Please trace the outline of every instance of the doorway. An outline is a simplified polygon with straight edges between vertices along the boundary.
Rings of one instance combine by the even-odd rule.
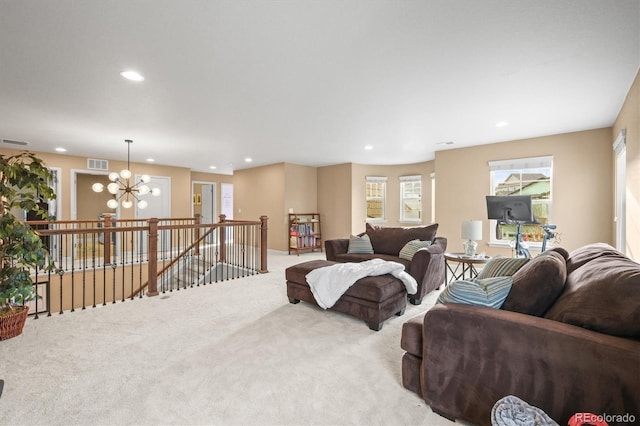
[[[205,224],[217,223],[217,205],[216,201],[217,197],[217,188],[215,182],[197,181],[192,181],[192,196],[193,200],[192,211],[193,216],[200,214],[200,223]],[[211,233],[206,240],[207,243],[213,243],[214,237]]]

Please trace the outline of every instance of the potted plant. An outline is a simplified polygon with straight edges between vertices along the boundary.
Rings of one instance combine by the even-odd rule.
[[[49,182],[52,178],[51,172],[35,154],[27,151],[14,155],[0,155],[0,327],[0,341],[20,334],[28,313],[28,306],[23,305],[36,296],[31,276],[38,271],[47,271],[52,269],[54,265],[48,254],[48,250],[43,243],[38,232],[23,221],[24,212],[34,212],[43,219],[48,218],[48,211],[40,207],[40,202],[55,199],[55,193],[49,186]]]

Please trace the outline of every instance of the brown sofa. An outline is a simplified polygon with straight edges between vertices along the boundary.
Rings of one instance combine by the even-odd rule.
[[[608,416],[609,424],[625,424],[624,416],[640,421],[640,265],[609,246],[601,243],[585,246],[559,259],[557,253],[543,255],[533,259],[513,275],[513,286],[500,310],[464,304],[438,304],[423,315],[413,318],[403,325],[401,345],[406,352],[403,357],[402,374],[404,386],[420,395],[434,411],[450,419],[459,419],[481,425],[490,424],[491,409],[498,400],[510,394],[543,410],[559,424],[566,424],[573,414],[585,412]],[[550,299],[548,294],[560,294]]]
[[[407,272],[416,279],[418,286],[417,294],[409,295],[409,301],[415,305],[419,305],[422,301],[423,296],[438,288],[444,283],[445,271],[445,263],[444,254],[447,244],[447,238],[436,236],[438,224],[433,224],[425,226],[405,227],[383,227],[367,224],[365,233],[370,239],[374,254],[356,253],[348,253],[350,238],[334,239],[325,241],[326,260],[338,262],[360,262],[376,258],[398,262],[404,265]],[[432,241],[431,246],[418,250],[410,261],[399,257],[400,252],[407,242],[415,240]]]

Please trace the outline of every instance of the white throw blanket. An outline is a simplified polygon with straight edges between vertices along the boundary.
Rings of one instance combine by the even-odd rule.
[[[332,307],[335,303],[348,289],[352,285],[359,279],[369,276],[377,276],[387,274],[391,274],[403,282],[409,295],[417,293],[417,282],[411,275],[404,271],[404,266],[398,262],[386,261],[379,259],[373,259],[358,263],[340,263],[320,268],[314,269],[306,275],[306,279],[319,306],[325,309]]]

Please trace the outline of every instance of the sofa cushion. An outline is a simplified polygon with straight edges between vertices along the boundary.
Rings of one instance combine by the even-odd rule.
[[[300,263],[295,265],[289,266],[285,271],[285,276],[286,280],[298,283],[306,283],[306,275],[311,271],[315,269],[332,265],[337,263],[335,262],[321,259],[317,259]]]
[[[368,276],[360,279],[345,292],[343,296],[348,296],[373,302],[380,303],[391,298],[399,293],[406,293],[406,288],[401,280],[389,274],[375,276]]]
[[[401,348],[410,353],[421,358],[423,353],[423,323],[425,314],[423,313],[413,317],[404,323],[402,327],[401,338],[401,342],[400,344]]]
[[[532,259],[513,275],[513,284],[510,292],[501,308],[501,309],[536,316],[542,316],[556,300],[562,291],[567,277],[564,257],[560,253],[553,251],[547,251]]]
[[[386,254],[398,256],[401,250],[407,242],[417,239],[424,241],[434,241],[438,227],[437,223],[425,226],[407,227],[383,227],[366,223],[366,234],[369,236],[375,253]]]
[[[518,258],[496,257],[488,262],[477,275],[477,279],[482,279],[501,276],[512,276],[531,259],[525,258]]]
[[[399,254],[399,258],[411,261],[413,257],[417,251],[423,248],[427,248],[433,243],[430,241],[424,241],[416,239],[411,241],[407,242],[401,250]]]
[[[374,253],[372,245],[370,239],[368,235],[364,234],[365,235],[357,236],[351,235],[349,241],[347,253],[361,253],[370,254]]]
[[[463,280],[456,281],[447,285],[437,299],[437,303],[453,303],[482,306],[498,309],[504,302],[512,286],[513,278],[509,276],[497,277],[483,279]]]
[[[600,244],[601,254],[595,255],[598,248],[593,245],[585,250],[579,249],[570,255],[569,262],[579,266],[568,274],[564,291],[545,315],[546,318],[582,327],[614,336],[640,338],[640,265],[609,246]],[[589,261],[584,261],[586,257],[590,257]]]
[[[626,256],[608,244],[602,243],[593,243],[579,248],[571,252],[567,261],[567,274],[571,274],[575,270],[586,264],[592,260],[599,257],[607,257],[626,258]]]

